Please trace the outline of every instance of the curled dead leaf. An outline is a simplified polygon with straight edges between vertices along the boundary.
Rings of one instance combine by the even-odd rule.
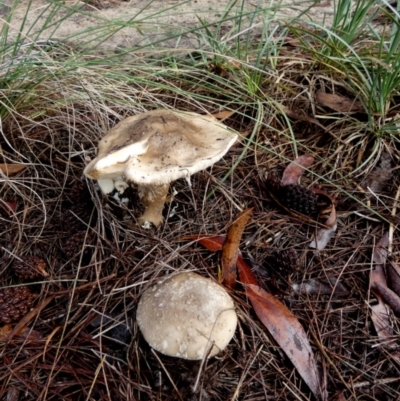
[[[229,229],[224,243],[222,249],[221,266],[222,264],[222,275],[223,283],[230,288],[233,288],[236,282],[236,265],[239,253],[239,245],[245,227],[253,212],[253,208],[249,208],[240,213],[236,220],[232,224]]]
[[[389,234],[387,231],[378,242],[376,246],[374,247],[373,252],[373,262],[378,265],[382,265],[386,263],[388,252],[387,248],[389,243]]]
[[[331,298],[339,298],[348,296],[350,292],[346,289],[342,283],[334,277],[328,277],[327,280],[320,280],[312,279],[305,281],[301,282],[300,284],[294,283],[291,286],[294,291],[301,294],[314,295],[328,295],[333,297]]]
[[[4,163],[0,163],[0,172],[8,176],[15,174],[16,174],[26,168],[26,165],[22,164],[14,164]]]
[[[392,291],[396,293],[396,295],[400,296],[400,268],[395,262],[391,261],[389,261],[386,265],[386,274],[387,278],[388,286]]]
[[[215,118],[221,121],[223,121],[228,118],[235,114],[235,111],[229,110],[225,110],[221,111],[212,115]]]
[[[324,106],[328,107],[335,111],[346,113],[365,112],[365,110],[361,102],[354,99],[350,99],[346,97],[336,94],[331,94],[321,91],[317,91],[316,98],[317,102]]]
[[[300,156],[290,163],[285,169],[282,176],[281,182],[283,186],[291,184],[298,184],[299,179],[303,175],[304,171],[312,165],[314,161],[314,156],[307,154],[303,154],[305,155]]]

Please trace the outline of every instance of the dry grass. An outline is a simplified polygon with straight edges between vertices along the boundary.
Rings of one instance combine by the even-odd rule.
[[[80,70],[80,80],[45,82],[37,90],[38,100],[18,114],[13,109],[5,119],[0,144],[4,161],[27,164],[26,169],[16,176],[0,178],[0,200],[17,202],[17,210],[11,214],[0,204],[0,287],[21,284],[10,267],[14,258],[25,255],[39,255],[47,261],[49,278],[27,283],[36,296],[36,306],[53,294],[55,299],[27,324],[42,336],[32,341],[16,336],[10,343],[0,343],[0,399],[5,400],[298,400],[312,399],[309,391],[291,364],[256,317],[240,287],[233,294],[240,320],[237,332],[227,351],[205,363],[173,359],[152,351],[142,338],[135,321],[135,309],[141,293],[163,275],[183,270],[194,270],[207,277],[217,277],[219,258],[195,243],[177,241],[181,236],[196,234],[223,235],[239,211],[248,206],[254,207],[254,214],[244,233],[241,250],[262,284],[280,298],[297,316],[307,331],[333,400],[395,400],[400,398],[400,368],[389,349],[377,336],[370,319],[370,305],[376,302],[369,290],[372,248],[391,223],[397,225],[397,216],[391,215],[400,181],[398,172],[399,146],[396,137],[373,137],[365,131],[366,115],[337,113],[316,103],[315,95],[318,90],[352,96],[332,70],[316,68],[310,57],[286,45],[275,70],[264,72],[257,95],[245,94],[240,65],[230,67],[207,64],[195,71],[184,68],[173,76],[156,62],[150,72],[136,71],[136,79],[119,85],[100,69]],[[219,105],[239,111],[224,122],[245,136],[214,168],[193,175],[191,188],[183,179],[174,183],[170,201],[164,211],[167,222],[157,230],[145,230],[134,223],[142,210],[135,187],[127,191],[128,204],[124,205],[102,197],[94,182],[85,180],[82,173],[88,157],[93,157],[98,139],[121,118],[152,108],[167,107],[200,112],[218,113]],[[335,198],[338,212],[338,231],[325,250],[318,254],[308,248],[313,228],[285,214],[268,197],[264,181],[265,173],[281,173],[289,160],[304,152],[312,152],[318,158],[311,172],[305,173],[304,185],[320,186]],[[338,279],[349,292],[345,295],[299,294],[290,291],[290,285],[314,279],[325,283],[330,278]],[[294,248],[300,259],[300,268],[288,273],[275,272],[268,258],[272,250]],[[317,117],[320,124],[293,119],[290,125],[278,105],[286,106],[299,115]],[[384,183],[378,165],[388,158],[391,170]],[[397,258],[400,244],[396,232],[393,245],[393,257]],[[398,317],[393,316],[394,336],[400,336]],[[379,184],[376,193],[368,193],[366,184]],[[247,150],[243,153],[247,138],[252,138]],[[241,99],[234,102],[241,89]]]

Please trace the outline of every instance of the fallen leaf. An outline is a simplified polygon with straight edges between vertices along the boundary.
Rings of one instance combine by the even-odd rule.
[[[232,116],[237,111],[228,110],[225,110],[221,111],[212,115],[215,118],[221,121],[223,121],[228,118]]]
[[[246,225],[253,212],[253,208],[248,208],[239,214],[236,220],[231,225],[228,230],[226,238],[222,248],[222,255],[221,259],[222,271],[222,281],[228,288],[234,288],[236,281],[236,266],[239,253],[239,247],[241,238]]]
[[[400,268],[395,262],[391,261],[389,261],[386,265],[386,272],[388,287],[399,296],[400,296]]]
[[[308,154],[300,156],[289,164],[284,171],[282,177],[281,181],[282,185],[298,184],[299,178],[303,175],[305,168],[310,168],[314,161],[314,157]]]
[[[350,292],[335,277],[328,277],[327,283],[325,280],[320,280],[312,279],[302,282],[299,284],[295,283],[291,284],[292,289],[296,292],[301,294],[314,295],[329,295],[333,298],[339,298],[343,297],[348,296]]]
[[[382,152],[380,161],[379,166],[377,166],[363,179],[361,183],[361,187],[370,189],[367,193],[368,196],[373,196],[373,193],[379,193],[382,189],[387,181],[391,179],[393,175],[392,163],[391,156],[389,152]]]
[[[318,399],[327,400],[326,386],[322,386],[321,380],[313,353],[306,334],[298,319],[278,300],[273,296],[258,286],[253,284],[245,284],[246,293],[250,300],[257,315],[279,345],[294,365],[301,376],[313,393]]]
[[[319,126],[321,128],[326,132],[326,128],[316,119],[305,115],[301,115],[297,113],[285,106],[281,105],[279,106],[286,115],[291,118],[300,121],[312,123]]]
[[[1,206],[5,209],[8,214],[12,214],[9,212],[15,212],[17,209],[17,203],[14,201],[5,201],[1,199],[0,200],[0,206]]]
[[[179,238],[178,241],[180,241],[193,240],[198,242],[206,248],[211,251],[214,252],[221,250],[222,250],[223,243],[225,242],[226,236],[208,236],[192,235],[188,235]]]
[[[12,326],[9,322],[9,324],[5,324],[4,326],[0,327],[0,341],[4,341],[7,337],[8,335],[12,330]]]
[[[366,112],[361,102],[354,99],[350,99],[346,97],[339,95],[335,94],[331,94],[321,91],[317,91],[316,98],[317,102],[324,106],[326,106],[336,111],[345,113]]]
[[[239,277],[241,282],[246,285],[250,285],[249,284],[258,286],[259,284],[255,276],[250,268],[241,255],[239,255],[237,263],[239,273]]]
[[[400,316],[400,298],[395,292],[388,288],[386,282],[385,278],[385,283],[377,282],[375,276],[377,272],[376,268],[371,275],[371,290],[377,297],[381,297],[385,303],[390,306],[397,316]]]
[[[386,263],[388,253],[387,249],[389,242],[389,234],[387,231],[382,237],[374,248],[373,251],[373,262],[378,265],[382,265]]]
[[[41,333],[26,326],[23,326],[18,332],[18,333],[14,336],[20,338],[18,339],[23,339],[27,341],[37,341],[41,339],[42,339],[42,337]],[[0,327],[0,341],[8,341],[9,335],[12,333],[13,329],[11,324],[7,324],[2,327]]]
[[[15,174],[25,169],[26,165],[22,164],[14,164],[0,163],[0,172],[8,176]]]
[[[390,324],[390,314],[388,309],[384,303],[380,299],[377,304],[371,306],[371,318],[375,328],[375,330],[379,338],[383,339],[386,343],[389,339],[393,337],[393,330]]]
[[[388,253],[389,233],[387,232],[382,237],[374,248],[372,258],[375,265],[375,269],[371,271],[370,278],[370,285],[371,291],[376,297],[379,303],[371,307],[371,318],[378,336],[381,339],[392,349],[397,349],[398,347],[396,343],[391,343],[393,336],[393,329],[391,323],[390,315],[385,304],[389,305],[396,314],[400,315],[400,297],[387,286],[387,279],[385,275],[384,266],[386,262]]]

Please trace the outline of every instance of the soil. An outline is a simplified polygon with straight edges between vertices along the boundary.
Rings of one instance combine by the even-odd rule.
[[[113,49],[124,48],[141,45],[157,39],[161,41],[159,46],[180,47],[196,47],[200,44],[193,38],[162,41],[168,35],[199,25],[199,17],[210,23],[219,20],[224,11],[231,2],[227,0],[191,0],[187,1],[161,0],[133,0],[129,1],[117,0],[91,0],[79,1],[65,0],[65,5],[69,7],[78,7],[86,12],[80,15],[75,15],[62,21],[55,31],[53,26],[41,33],[41,39],[55,38],[60,39],[69,38],[74,34],[96,26],[104,21],[117,19],[128,22],[128,26],[116,33],[108,40],[102,42],[99,46]],[[329,0],[324,2],[309,1],[303,2],[298,6],[294,6],[292,1],[284,0],[278,4],[284,4],[274,18],[278,21],[287,21],[307,10],[307,15],[304,20],[308,18],[313,21],[330,23],[333,13],[333,2]],[[28,37],[32,36],[31,27],[41,28],[49,13],[46,9],[49,5],[49,1],[39,0],[33,0],[29,7],[23,2],[18,7],[13,18],[10,39],[16,36],[21,23],[26,24],[23,30]],[[244,1],[244,9],[251,12],[257,7],[266,7],[270,5],[271,1]],[[0,16],[5,17],[11,9],[15,0],[4,0],[0,9]],[[59,13],[53,16],[51,21],[57,24],[57,19],[65,18],[66,10],[62,9]],[[95,35],[86,35],[85,41],[95,39]],[[251,23],[256,26],[262,21],[256,20]],[[241,8],[241,1],[234,7]],[[229,26],[229,22],[224,25]]]

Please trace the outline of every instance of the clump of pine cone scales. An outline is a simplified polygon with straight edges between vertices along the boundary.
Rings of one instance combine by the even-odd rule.
[[[313,191],[301,185],[296,184],[282,185],[279,179],[274,176],[270,176],[266,181],[266,186],[273,197],[279,204],[285,208],[308,217],[316,218],[321,208],[320,201],[320,197]]]
[[[286,276],[291,274],[299,269],[299,258],[295,249],[291,248],[287,249],[277,249],[270,251],[266,259],[266,263],[271,267],[272,271],[277,272],[281,274]]]
[[[0,291],[0,323],[4,323],[6,324],[20,320],[23,316],[27,314],[29,310],[32,306],[34,301],[34,297],[26,285],[19,287],[13,287],[2,289]]]
[[[45,260],[40,257],[36,256],[27,256],[21,256],[17,259],[14,260],[12,267],[16,276],[25,279],[33,279],[41,277],[48,277],[47,268],[47,264]]]

